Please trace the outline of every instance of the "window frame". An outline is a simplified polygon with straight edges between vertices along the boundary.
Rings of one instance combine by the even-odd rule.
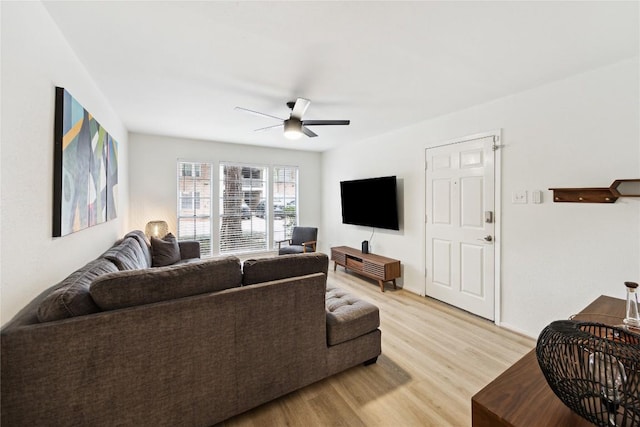
[[[233,255],[256,252],[268,252],[270,247],[271,226],[269,213],[265,212],[263,217],[264,225],[260,231],[260,221],[254,222],[256,209],[246,202],[246,193],[262,192],[264,196],[257,198],[256,207],[263,201],[269,201],[269,189],[270,165],[262,164],[239,162],[220,161],[218,165],[217,184],[219,194],[217,199],[218,203],[218,221],[217,228],[219,236],[217,246],[219,255]],[[237,225],[234,221],[233,216],[229,217],[224,211],[225,207],[225,167],[236,167],[240,169],[238,174],[242,195],[239,215],[241,234],[237,236],[238,242],[243,242],[234,247],[230,246],[224,235],[226,227],[230,227],[232,232]],[[242,207],[246,203],[250,211],[248,219],[243,218]],[[260,170],[263,178],[256,177],[255,170]],[[249,225],[243,222],[249,220]],[[243,233],[248,230],[247,236]],[[247,225],[249,230],[244,229]],[[258,184],[254,186],[254,182]],[[264,243],[260,243],[261,239]]]
[[[213,191],[213,174],[214,166],[212,162],[196,161],[177,159],[176,192],[177,197],[176,206],[176,232],[178,240],[196,240],[200,242],[202,258],[213,256],[213,244],[212,221],[214,205]],[[210,170],[208,179],[203,172],[203,168]],[[190,228],[189,221],[193,221],[192,228],[189,233],[184,230]],[[184,211],[193,211],[192,215],[187,215]],[[206,212],[207,200],[208,202],[208,213]],[[205,209],[205,213],[200,212]],[[189,173],[185,173],[188,169]]]
[[[179,240],[189,240],[202,235],[201,230],[207,231],[205,242],[201,242],[201,256],[204,258],[221,255],[245,255],[251,253],[268,253],[277,250],[277,240],[289,240],[294,226],[299,224],[300,216],[299,194],[300,184],[300,167],[295,165],[233,161],[197,161],[177,159],[176,195],[177,236]],[[225,224],[224,215],[224,166],[236,166],[240,168],[238,179],[241,181],[242,201],[240,205],[240,222],[250,220],[251,226],[255,228],[254,220],[258,217],[262,222],[260,231],[265,244],[257,245],[251,244],[234,248],[224,245],[222,233],[222,228]],[[207,180],[209,186],[205,193],[192,187],[185,189],[180,180],[191,182]],[[184,222],[193,219],[193,229],[187,234],[183,233]],[[287,205],[291,200],[295,201],[292,215],[287,216]],[[280,202],[283,206],[284,216],[274,211],[274,207]],[[209,207],[208,214],[197,215],[205,207],[207,202]],[[183,215],[183,210],[193,210],[193,215]],[[206,179],[206,167],[209,167],[209,177]],[[259,205],[264,206],[264,213],[259,210]],[[278,185],[283,188],[278,195]],[[258,232],[252,228],[250,233]]]
[[[292,199],[286,195],[286,189],[284,190],[283,203],[284,219],[282,235],[275,228],[275,223],[272,226],[274,230],[272,236],[272,248],[277,250],[277,242],[291,239],[293,228],[299,224],[299,181],[300,169],[298,166],[277,164],[271,166],[271,180],[272,196],[271,205],[274,209],[276,205],[276,187],[279,183],[284,186],[293,183],[294,187],[294,191],[293,199],[295,202],[295,211],[293,216],[287,214],[287,207],[289,206],[287,201]],[[286,179],[287,173],[285,173],[281,182],[279,176],[276,172],[277,169],[282,169],[290,173],[292,171],[296,172],[293,181]]]

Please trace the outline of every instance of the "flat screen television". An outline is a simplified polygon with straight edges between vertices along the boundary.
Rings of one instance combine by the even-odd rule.
[[[381,177],[340,182],[341,193],[342,219],[344,224],[367,226],[384,229],[399,230],[399,226],[397,202],[397,187],[396,176]]]

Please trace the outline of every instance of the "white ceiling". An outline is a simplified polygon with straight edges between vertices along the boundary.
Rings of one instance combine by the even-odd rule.
[[[390,131],[638,55],[639,51],[639,2],[467,2],[437,1],[411,2],[389,1],[363,2],[327,1],[316,2],[274,1],[249,2],[155,1],[102,2],[46,1],[45,6],[129,131],[210,140],[320,151]],[[280,131],[252,132],[256,129],[278,123],[274,120],[233,110],[236,105],[284,118],[288,117],[287,101],[302,97],[312,100],[304,119],[351,119],[351,126],[313,127],[319,138],[288,141]],[[67,82],[67,89],[73,94],[73,82]]]

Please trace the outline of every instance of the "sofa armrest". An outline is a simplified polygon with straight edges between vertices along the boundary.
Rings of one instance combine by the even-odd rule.
[[[187,240],[189,241],[180,241],[178,242],[180,250],[180,255],[182,260],[196,258],[200,258],[200,243],[197,241]]]

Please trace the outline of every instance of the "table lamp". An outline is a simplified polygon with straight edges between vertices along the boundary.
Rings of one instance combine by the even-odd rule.
[[[160,239],[168,234],[168,225],[166,221],[159,220],[155,220],[147,223],[145,229],[145,234],[148,238],[155,237]]]

